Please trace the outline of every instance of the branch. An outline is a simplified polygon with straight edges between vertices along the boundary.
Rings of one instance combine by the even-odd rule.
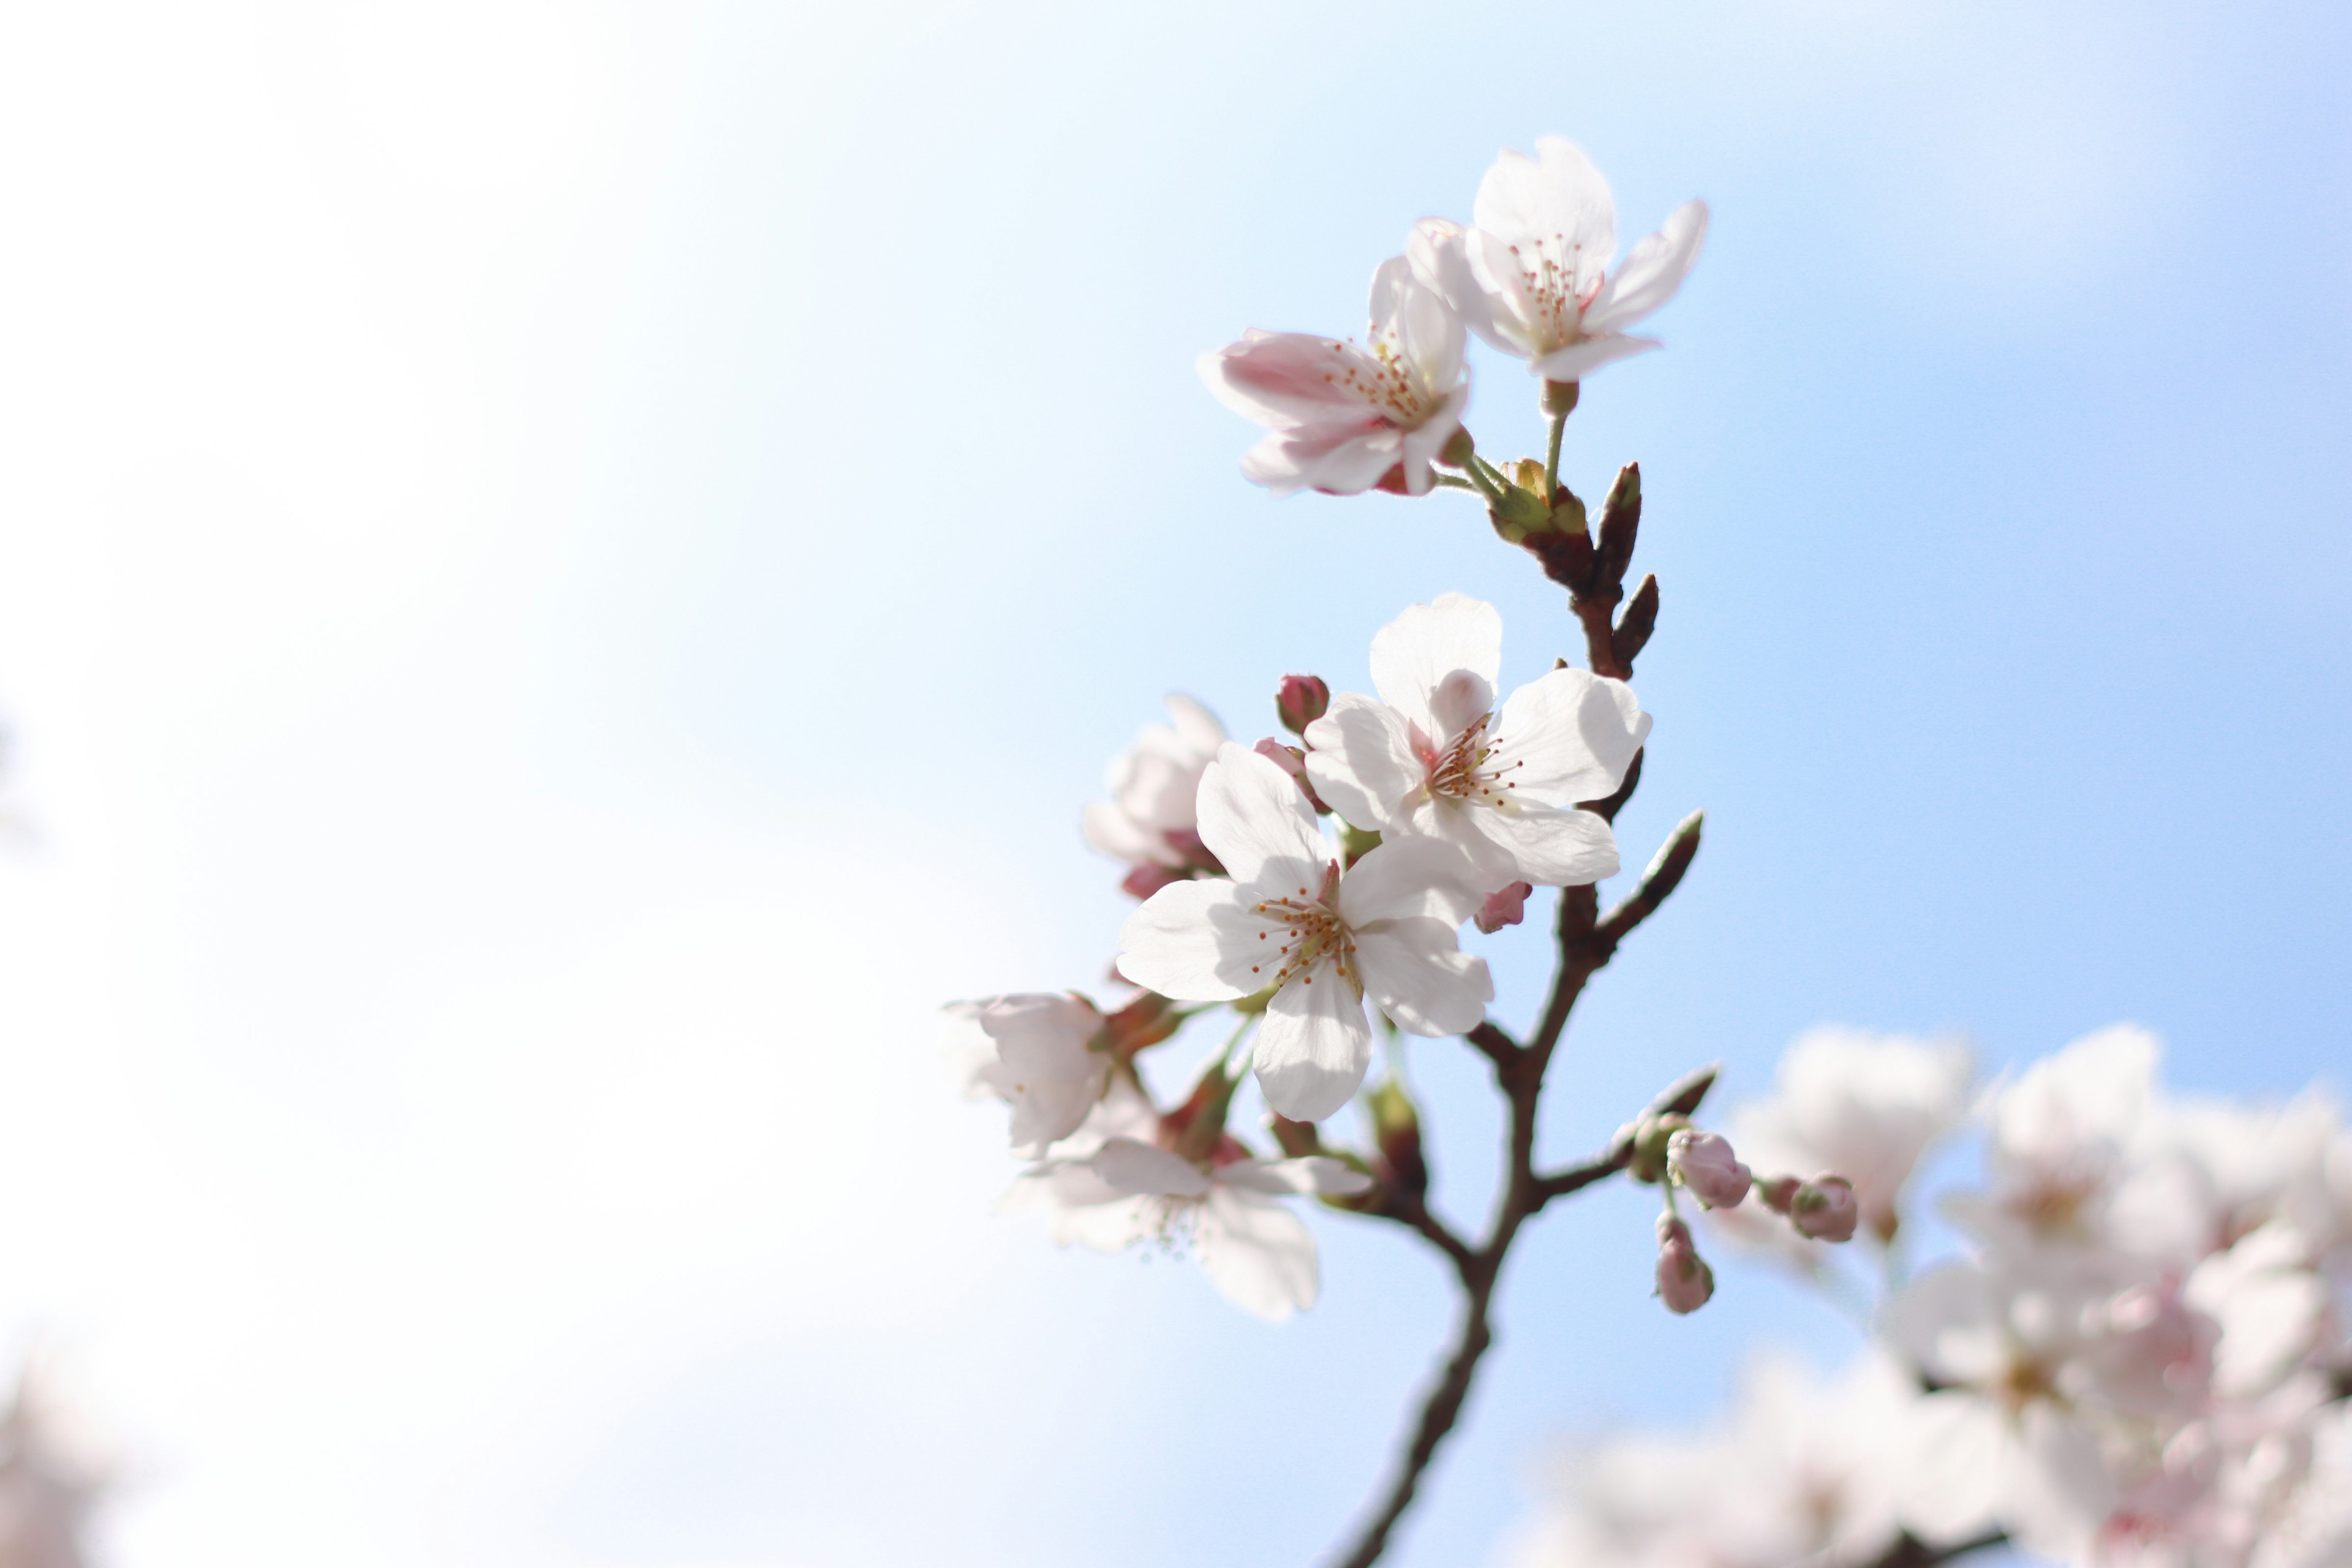
[[[1593,939],[1604,950],[1601,962],[1676,889],[1693,861],[1699,847],[1704,824],[1704,812],[1693,812],[1679,824],[1655,855],[1634,890],[1597,923]]]
[[[2003,1531],[1994,1531],[1943,1547],[1932,1547],[1906,1532],[1900,1533],[1893,1544],[1877,1559],[1864,1568],[1934,1568],[1967,1554],[2008,1544],[2009,1538]]]
[[[1695,1113],[1716,1081],[1720,1068],[1715,1064],[1688,1073],[1654,1099],[1644,1116],[1621,1129],[1607,1150],[1574,1166],[1537,1177],[1534,1183],[1534,1207],[1538,1209],[1556,1197],[1566,1196],[1625,1167],[1632,1160],[1634,1134],[1642,1120],[1667,1114],[1691,1115]]]

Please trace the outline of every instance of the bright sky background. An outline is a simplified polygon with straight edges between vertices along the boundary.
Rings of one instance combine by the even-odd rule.
[[[70,1351],[134,1460],[108,1537],[116,1568],[739,1568],[1309,1561],[1368,1491],[1449,1310],[1433,1266],[1390,1234],[1324,1217],[1326,1302],[1281,1331],[1243,1318],[1185,1267],[1067,1254],[988,1206],[1008,1173],[999,1114],[955,1100],[935,1054],[939,999],[1096,981],[1125,904],[1075,829],[1106,758],[1181,688],[1255,736],[1286,668],[1362,686],[1366,639],[1406,603],[1459,587],[1504,607],[1508,679],[1575,645],[1556,596],[1464,499],[1269,501],[1234,469],[1251,432],[1201,392],[1192,360],[1246,327],[1360,330],[1365,280],[1423,213],[1461,216],[1496,149],[1568,133],[1612,176],[1628,243],[1696,194],[1716,226],[1657,354],[1596,376],[1570,428],[1567,473],[1590,496],[1638,457],[1665,613],[1640,682],[1658,731],[1624,840],[1635,865],[1685,810],[1708,808],[1707,845],[1685,889],[1595,987],[1559,1067],[1549,1146],[1582,1151],[1685,1066],[1721,1058],[1735,1100],[1810,1023],[1969,1034],[1996,1066],[2127,1017],[2168,1037],[2175,1082],[2271,1096],[2347,1068],[2352,561],[2352,32],[2335,7],[1698,0],[1676,6],[1207,3],[105,5],[15,9],[0,58],[0,678],[28,831],[0,868],[0,1327]],[[1752,1269],[1687,1322],[1649,1301],[1644,1201],[1619,1193],[1563,1207],[1529,1237],[1507,1286],[1503,1348],[1397,1563],[1483,1563],[1524,1513],[1528,1466],[1551,1436],[1622,1418],[1696,1419],[1759,1336],[1844,1354],[1845,1330]],[[1444,1045],[1415,1048],[1445,1189],[1469,1213],[1493,1155],[1477,1076]],[[1490,452],[1536,439],[1525,376],[1486,360],[1473,424]],[[1540,939],[1494,942],[1507,1018],[1529,1011]]]

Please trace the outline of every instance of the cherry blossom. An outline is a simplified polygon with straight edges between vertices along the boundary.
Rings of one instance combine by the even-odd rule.
[[[1695,1129],[1684,1129],[1674,1133],[1669,1143],[1668,1168],[1675,1184],[1686,1189],[1704,1205],[1712,1209],[1736,1208],[1747,1198],[1752,1184],[1751,1169],[1738,1159],[1731,1143],[1719,1134]]]
[[[1129,918],[1122,933],[1118,968],[1129,981],[1179,1000],[1219,1002],[1270,992],[1255,1046],[1255,1065],[1267,1103],[1283,1117],[1314,1122],[1335,1113],[1359,1089],[1370,1064],[1372,1035],[1362,1005],[1367,994],[1402,1030],[1425,1036],[1464,1033],[1479,1024],[1494,989],[1484,961],[1458,951],[1456,930],[1480,905],[1485,890],[1469,861],[1452,846],[1427,838],[1382,843],[1345,871],[1301,791],[1279,766],[1248,749],[1228,742],[1202,777],[1199,796],[1200,832],[1232,879],[1178,883],[1160,889]]]
[[[1464,322],[1437,290],[1418,280],[1405,259],[1394,257],[1376,268],[1370,292],[1370,319],[1366,345],[1307,334],[1250,330],[1239,342],[1202,356],[1198,367],[1211,392],[1229,408],[1268,427],[1269,434],[1242,459],[1244,477],[1282,495],[1310,489],[1339,495],[1357,494],[1378,486],[1424,495],[1435,482],[1432,466],[1458,431],[1468,395]]]
[[[971,1087],[994,1095],[1012,1106],[1011,1142],[1030,1158],[1042,1156],[1045,1146],[1074,1133],[1106,1091],[1112,1064],[1105,1017],[1092,1003],[1078,995],[1026,994],[950,1005],[949,1014],[977,1030],[988,1042],[970,1068]]]
[[[1195,825],[1194,802],[1200,778],[1226,736],[1222,725],[1205,707],[1187,696],[1172,695],[1165,700],[1172,724],[1144,726],[1132,746],[1114,758],[1107,773],[1111,800],[1088,805],[1082,818],[1085,836],[1092,847],[1131,867],[1124,887],[1136,897],[1146,897],[1169,882],[1219,869],[1201,844]]]
[[[1478,868],[1487,892],[1517,880],[1549,886],[1582,885],[1612,875],[1620,862],[1610,824],[1580,805],[1615,792],[1652,726],[1627,685],[1578,669],[1558,668],[1515,691],[1496,711],[1503,628],[1494,606],[1456,592],[1408,608],[1373,637],[1370,664],[1379,699],[1344,692],[1308,731],[1307,773],[1318,794],[1351,823],[1389,835],[1433,837],[1458,847]]]
[[[1708,220],[1704,203],[1688,201],[1671,213],[1661,231],[1643,238],[1612,273],[1616,247],[1615,209],[1610,185],[1580,149],[1559,137],[1539,139],[1535,158],[1505,150],[1480,182],[1471,227],[1428,218],[1415,228],[1407,254],[1416,276],[1448,300],[1480,338],[1505,353],[1528,361],[1532,372],[1550,382],[1574,383],[1608,363],[1661,346],[1657,340],[1623,333],[1672,299],[1698,257]]]

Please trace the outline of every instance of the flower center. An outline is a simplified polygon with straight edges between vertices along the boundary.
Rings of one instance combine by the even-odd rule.
[[[1368,404],[1386,423],[1401,428],[1414,428],[1426,421],[1435,406],[1424,392],[1422,380],[1391,333],[1375,334],[1368,350],[1352,342],[1332,342],[1332,350],[1346,356],[1344,369],[1325,375]]]
[[[1503,741],[1498,734],[1490,739],[1486,733],[1494,715],[1490,712],[1473,721],[1444,751],[1426,756],[1426,786],[1432,795],[1502,807],[1510,798],[1507,793],[1517,786],[1504,775],[1524,766],[1524,759],[1489,766]]]
[[[1340,868],[1337,861],[1328,863],[1319,895],[1301,887],[1295,895],[1257,901],[1253,910],[1262,922],[1257,940],[1267,944],[1275,970],[1271,984],[1276,989],[1297,976],[1303,984],[1313,984],[1316,968],[1329,960],[1340,979],[1354,981],[1355,943],[1336,906]],[[1253,974],[1263,973],[1265,963],[1252,965]]]
[[[1581,244],[1570,244],[1563,234],[1557,233],[1548,238],[1507,247],[1521,270],[1523,282],[1535,306],[1538,327],[1548,343],[1555,347],[1566,346],[1580,338],[1580,315],[1601,287],[1599,278],[1580,293],[1576,284]]]

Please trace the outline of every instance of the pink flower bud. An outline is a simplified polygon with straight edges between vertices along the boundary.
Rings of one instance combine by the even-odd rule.
[[[1657,1227],[1660,1248],[1656,1268],[1656,1294],[1669,1310],[1678,1315],[1686,1315],[1706,1304],[1714,1291],[1712,1271],[1696,1251],[1686,1225],[1671,1215],[1662,1215]]]
[[[1271,736],[1259,740],[1254,749],[1259,754],[1274,762],[1296,782],[1318,814],[1328,814],[1330,809],[1316,794],[1304,768],[1304,752],[1297,748],[1286,745]]]
[[[1320,678],[1293,674],[1284,677],[1276,699],[1278,720],[1285,728],[1302,736],[1308,725],[1324,716],[1329,706],[1330,693],[1328,686]]]
[[[1801,1235],[1813,1239],[1842,1243],[1852,1239],[1859,1220],[1859,1206],[1852,1184],[1843,1177],[1826,1173],[1800,1187],[1791,1201],[1790,1215],[1793,1227]]]
[[[1480,931],[1490,934],[1507,926],[1514,926],[1522,922],[1525,914],[1524,904],[1534,889],[1527,881],[1517,881],[1487,896],[1474,919]]]
[[[1752,1184],[1752,1172],[1738,1160],[1729,1142],[1718,1134],[1689,1128],[1675,1132],[1669,1142],[1668,1167],[1671,1177],[1711,1210],[1735,1208],[1745,1199]]]

